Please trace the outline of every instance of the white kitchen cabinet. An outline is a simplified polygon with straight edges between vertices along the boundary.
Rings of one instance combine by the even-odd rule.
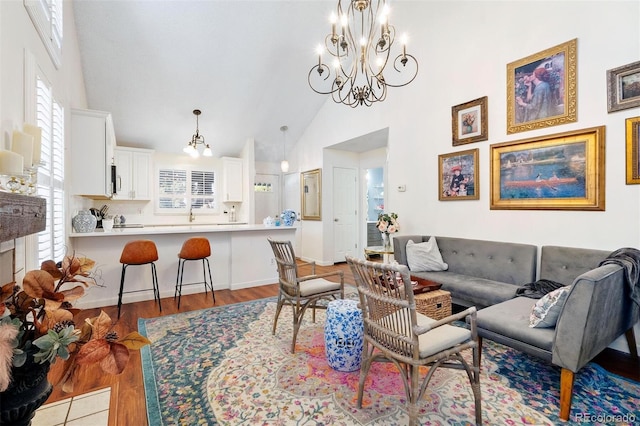
[[[223,202],[243,202],[243,162],[242,158],[222,157],[223,167]]]
[[[70,152],[71,162],[71,190],[72,194],[98,199],[111,197],[113,191],[111,169],[113,158],[113,150],[115,146],[115,136],[111,114],[107,112],[93,110],[71,109],[71,148]]]
[[[116,147],[114,150],[114,159],[116,167],[116,191],[112,199],[123,200],[151,200],[151,195],[150,175],[152,167],[152,162],[153,150],[123,147]]]

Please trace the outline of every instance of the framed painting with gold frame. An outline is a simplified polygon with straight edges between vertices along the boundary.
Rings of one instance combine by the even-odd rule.
[[[640,61],[613,69],[607,71],[608,107],[608,113],[621,110],[640,106]]]
[[[589,210],[604,211],[605,204],[605,126],[591,128],[491,145],[490,150],[490,178],[491,182],[490,209],[548,210]]]
[[[626,118],[626,184],[640,184],[640,154],[639,150],[640,138],[640,117]]]
[[[577,38],[513,62],[507,65],[507,130],[508,134],[559,125],[577,121]]]
[[[475,200],[479,199],[478,158],[479,148],[440,155],[438,157],[438,164],[439,176],[438,180],[439,190],[439,200],[444,201],[469,200]]]
[[[488,140],[488,96],[480,98],[458,105],[452,107],[452,143],[454,146]]]

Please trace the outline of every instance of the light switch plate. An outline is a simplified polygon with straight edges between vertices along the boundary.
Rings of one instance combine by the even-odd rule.
[[[398,185],[397,190],[398,188],[398,192],[405,192],[406,190],[406,185]]]

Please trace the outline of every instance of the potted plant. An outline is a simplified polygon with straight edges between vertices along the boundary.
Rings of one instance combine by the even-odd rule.
[[[27,423],[39,406],[44,403],[52,391],[52,386],[46,378],[50,364],[61,358],[65,363],[60,383],[64,392],[72,392],[77,369],[89,364],[98,364],[107,374],[121,374],[128,362],[129,351],[138,349],[151,342],[135,331],[123,337],[118,336],[109,316],[103,311],[96,317],[87,319],[80,323],[74,322],[81,310],[73,307],[73,303],[83,296],[86,288],[97,285],[92,271],[96,262],[87,257],[66,256],[59,264],[51,260],[42,263],[41,269],[27,272],[20,287],[17,283],[6,284],[0,290],[0,343],[0,397],[3,401],[0,408],[0,424]]]

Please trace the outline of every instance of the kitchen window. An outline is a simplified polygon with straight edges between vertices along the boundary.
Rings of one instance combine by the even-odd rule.
[[[208,214],[217,213],[216,191],[215,184],[215,173],[211,171],[180,169],[158,168],[158,180],[157,213],[185,213],[192,209],[201,213]]]

